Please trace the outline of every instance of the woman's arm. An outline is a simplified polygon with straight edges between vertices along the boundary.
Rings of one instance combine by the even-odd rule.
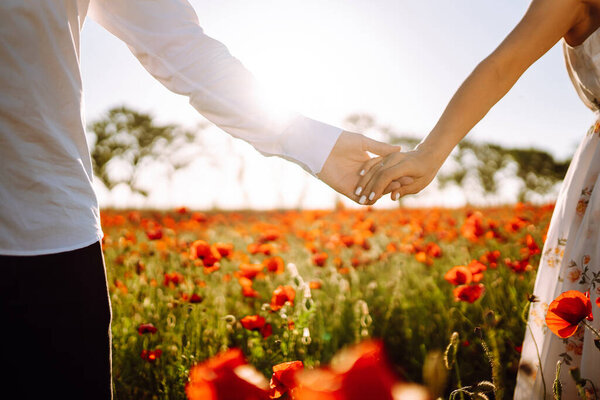
[[[414,151],[405,153],[395,153],[382,159],[370,161],[365,164],[365,174],[358,184],[361,189],[363,204],[372,204],[386,192],[393,181],[405,176],[410,176],[415,179],[412,183],[394,191],[392,198],[398,198],[397,193],[401,195],[416,193],[429,184],[454,147],[487,113],[511,88],[525,71],[573,28],[588,10],[582,0],[533,0],[522,20],[496,49],[473,70],[454,95],[434,128],[419,146]]]

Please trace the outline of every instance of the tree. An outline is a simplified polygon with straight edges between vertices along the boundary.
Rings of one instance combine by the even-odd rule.
[[[95,138],[91,153],[94,173],[110,191],[118,185],[125,184],[130,188],[132,192],[147,196],[149,190],[141,186],[139,179],[141,172],[151,165],[161,164],[166,169],[168,174],[185,167],[198,156],[197,150],[189,150],[201,141],[199,132],[205,129],[209,124],[200,125],[196,132],[186,130],[176,125],[159,125],[154,122],[152,116],[123,107],[111,108],[105,117],[90,124],[89,129]]]
[[[449,183],[463,184],[465,178],[471,176],[478,181],[486,194],[496,193],[498,188],[497,172],[512,164],[516,166],[515,175],[523,184],[518,197],[518,201],[525,201],[532,194],[549,194],[556,184],[562,182],[571,160],[558,161],[551,155],[545,151],[533,148],[526,149],[514,148],[505,148],[499,145],[484,143],[477,143],[467,140],[463,140],[458,145],[453,157],[458,167],[454,172],[447,174],[441,174],[438,179],[442,187]],[[474,155],[475,162],[467,162],[467,154]]]

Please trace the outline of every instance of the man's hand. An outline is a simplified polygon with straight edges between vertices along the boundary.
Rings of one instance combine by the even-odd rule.
[[[365,136],[358,134],[344,131],[339,137],[327,159],[321,171],[317,175],[321,180],[340,193],[359,203],[361,196],[355,194],[355,190],[361,176],[361,172],[365,163],[370,157],[367,152],[381,156],[385,156],[400,151],[400,146],[395,146],[373,140]],[[390,186],[389,190],[393,191],[400,188],[400,184],[394,181]]]

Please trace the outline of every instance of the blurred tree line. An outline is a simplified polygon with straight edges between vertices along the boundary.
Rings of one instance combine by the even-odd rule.
[[[94,172],[109,191],[119,185],[126,185],[132,192],[147,196],[149,189],[141,185],[139,178],[142,171],[152,165],[160,164],[167,175],[188,166],[197,157],[211,157],[202,142],[200,133],[209,127],[208,123],[199,125],[195,130],[187,130],[174,124],[161,125],[156,123],[151,115],[123,107],[117,107],[109,110],[104,117],[90,124],[89,131],[93,136],[91,154]],[[437,178],[440,188],[455,185],[466,191],[472,190],[474,184],[485,194],[497,194],[500,182],[507,177],[500,173],[512,167],[509,176],[522,182],[517,201],[527,201],[532,194],[548,194],[563,179],[571,160],[558,161],[551,154],[537,149],[507,148],[494,144],[474,142],[464,138],[451,155],[453,167],[450,172],[440,171]],[[355,114],[348,117],[345,124],[351,131],[376,133],[382,140],[395,144],[401,144],[405,150],[416,147],[420,139],[401,134],[391,128],[378,124],[373,116],[362,114]]]
[[[151,166],[161,165],[164,173],[170,176],[177,170],[187,167],[198,155],[198,148],[201,144],[201,137],[198,133],[206,128],[208,124],[199,125],[196,130],[187,130],[173,124],[161,125],[156,123],[151,115],[133,110],[123,106],[110,109],[104,117],[90,124],[87,131],[93,135],[92,142],[91,156],[94,174],[106,187],[110,191],[119,185],[125,185],[135,194],[148,195],[150,188],[144,186],[140,181],[140,176],[145,169]]]

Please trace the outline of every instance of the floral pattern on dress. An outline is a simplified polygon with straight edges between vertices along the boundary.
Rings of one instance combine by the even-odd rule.
[[[557,243],[555,247],[550,247],[544,251],[544,259],[546,264],[550,267],[554,267],[561,264],[562,260],[564,256],[564,249],[567,242],[567,238],[559,238],[556,243]]]
[[[563,339],[564,348],[564,352],[559,355],[567,366],[571,364],[575,357],[579,357],[582,355],[583,351],[584,338],[585,328],[580,326],[574,335],[569,338]]]
[[[582,216],[584,215],[590,200],[593,188],[594,187],[586,187],[581,191],[581,195],[579,200],[577,204],[576,211],[577,215]]]
[[[596,121],[595,124],[590,127],[587,133],[587,135],[591,135],[589,136],[596,134],[600,137],[600,120],[598,121]]]
[[[587,255],[582,256],[579,266],[575,260],[571,260],[567,266],[567,277],[571,283],[575,283],[576,282],[580,285],[589,285],[593,289],[595,289],[597,285],[600,285],[600,272],[594,272],[590,267],[591,256],[586,254]]]
[[[534,303],[531,310],[530,317],[536,325],[542,329],[545,333],[547,331],[547,327],[545,322],[545,318],[547,311],[548,307],[548,303],[542,302]]]

